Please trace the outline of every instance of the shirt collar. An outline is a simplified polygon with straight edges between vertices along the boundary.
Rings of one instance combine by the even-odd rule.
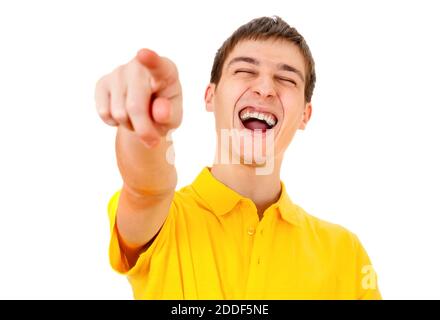
[[[237,204],[241,200],[246,198],[228,187],[214,177],[210,171],[211,167],[204,167],[191,185],[193,189],[204,201],[212,212],[219,216],[221,216],[231,211]],[[290,199],[286,191],[285,184],[281,181],[281,194],[277,202],[270,206],[279,210],[281,218],[293,225],[300,226],[300,212],[298,208]]]

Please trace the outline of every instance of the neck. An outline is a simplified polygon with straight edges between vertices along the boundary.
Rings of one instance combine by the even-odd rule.
[[[281,193],[280,172],[281,159],[275,160],[274,167],[270,174],[262,175],[256,175],[256,166],[241,164],[219,164],[215,163],[212,167],[211,172],[215,178],[230,188],[243,196],[252,200],[257,208],[257,212],[260,218],[261,219],[265,210],[279,199]]]

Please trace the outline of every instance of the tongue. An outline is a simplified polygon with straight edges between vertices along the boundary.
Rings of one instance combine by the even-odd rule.
[[[268,129],[269,129],[269,127],[265,121],[261,120],[254,119],[250,119],[245,121],[244,120],[243,125],[248,129],[253,130],[260,129],[264,131]]]

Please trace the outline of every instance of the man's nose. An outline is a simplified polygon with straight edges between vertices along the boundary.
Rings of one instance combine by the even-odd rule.
[[[264,98],[270,98],[275,96],[276,95],[273,81],[267,77],[262,77],[258,79],[257,78],[252,88],[253,93],[254,93]]]

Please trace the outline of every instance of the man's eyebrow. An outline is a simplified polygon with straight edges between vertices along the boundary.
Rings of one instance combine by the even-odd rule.
[[[234,58],[228,63],[228,67],[235,63],[240,62],[246,62],[255,65],[260,65],[260,62],[254,58],[245,56],[239,56]],[[303,82],[305,81],[304,76],[300,70],[294,67],[287,64],[281,63],[276,66],[280,70],[292,72],[296,73],[300,78]]]
[[[304,83],[304,76],[300,70],[292,66],[285,64],[278,64],[278,69],[281,70],[293,72],[297,74],[301,79]]]
[[[259,61],[253,58],[245,56],[240,56],[233,58],[228,64],[228,68],[231,64],[239,62],[245,62],[250,63],[255,65],[259,65],[260,64]]]

